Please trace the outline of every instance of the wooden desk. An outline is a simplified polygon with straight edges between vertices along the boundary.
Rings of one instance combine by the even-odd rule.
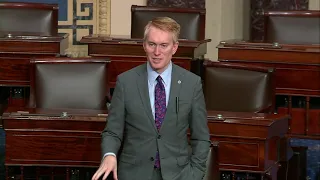
[[[292,117],[289,121],[289,136],[317,139],[320,139],[320,63],[320,51],[319,44],[300,45],[286,44],[260,43],[256,43],[247,41],[235,40],[230,41],[223,41],[218,46],[218,55],[219,61],[240,64],[249,66],[254,65],[266,67],[271,67],[275,68],[276,94],[277,94],[276,111],[283,114],[288,114]]]
[[[91,167],[95,167],[89,169],[94,170],[99,166],[101,159],[100,147],[101,139],[101,132],[105,127],[107,111],[89,110],[81,110],[59,109],[52,110],[44,109],[33,109],[14,107],[9,107],[3,116],[4,127],[6,134],[5,158],[6,174],[7,179],[15,175],[18,179],[38,178],[44,175],[49,176],[52,178],[62,175],[69,179],[72,173],[71,172],[74,168]],[[8,167],[20,167],[20,173],[12,172],[15,168]],[[68,112],[68,117],[62,117],[62,112]],[[35,168],[31,169],[27,166],[40,166],[41,168]],[[65,168],[52,168],[61,166]],[[81,170],[82,175],[86,176]],[[52,167],[47,169],[44,167]],[[76,169],[76,172],[80,171]]]
[[[210,132],[211,140],[219,142],[219,167],[220,171],[245,172],[249,174],[259,174],[263,177],[268,177],[273,180],[277,179],[277,173],[279,164],[281,160],[286,160],[290,158],[292,154],[284,154],[283,151],[287,151],[288,145],[284,138],[288,128],[288,122],[289,116],[277,114],[247,113],[224,112],[208,111],[208,125]]]
[[[0,76],[0,84],[7,86],[24,86],[29,85],[29,63],[31,58],[40,57],[53,57],[64,53],[68,46],[68,42],[67,40],[68,34],[63,33],[56,36],[28,36],[20,35],[9,37],[6,35],[0,33],[0,69],[1,67]]]
[[[49,165],[56,166],[72,166],[95,167],[99,166],[101,158],[100,148],[101,138],[101,133],[104,128],[106,120],[106,112],[102,111],[76,110],[68,110],[64,109],[58,110],[32,109],[23,109],[23,111],[15,111],[15,108],[9,108],[8,111],[3,114],[3,124],[6,134],[6,153],[5,166],[27,165],[40,165],[45,166]],[[63,112],[68,112],[68,116],[66,117],[61,116]],[[13,113],[7,113],[11,111]]]
[[[106,112],[101,111],[73,110],[51,110],[37,109],[15,108],[10,107],[4,114],[2,118],[6,135],[6,151],[5,166],[54,166],[77,167],[98,167],[101,159],[100,147],[101,139],[101,132],[105,126],[106,120]],[[210,131],[211,140],[219,142],[219,166],[221,171],[226,171],[256,173],[276,179],[274,175],[278,169],[278,162],[283,155],[280,152],[280,139],[287,133],[288,120],[288,116],[281,115],[225,112],[208,111],[208,124]],[[69,117],[60,117],[61,113],[65,111],[68,112]],[[222,115],[223,119],[218,118],[218,114]]]
[[[68,34],[63,33],[56,36],[48,36],[24,35],[23,33],[18,35],[11,35],[9,36],[3,32],[0,32],[0,85],[7,87],[15,87],[15,89],[10,89],[10,93],[9,106],[24,106],[27,98],[28,98],[28,93],[26,93],[26,88],[22,87],[28,87],[30,82],[29,79],[29,63],[31,58],[38,57],[54,57],[65,53],[65,51],[68,47]]]
[[[109,72],[110,86],[111,88],[115,87],[116,79],[118,75],[130,69],[146,62],[147,61],[144,50],[142,45],[143,43],[142,39],[131,39],[127,36],[114,36],[92,35],[82,37],[80,42],[88,45],[88,54],[91,56],[102,56],[110,58],[111,62],[109,66],[110,70]],[[206,39],[207,40],[197,41],[179,40],[179,47],[176,53],[173,57],[173,62],[180,66],[197,74],[201,74],[201,60],[197,60],[203,58],[207,51],[207,42],[210,42],[212,40]]]

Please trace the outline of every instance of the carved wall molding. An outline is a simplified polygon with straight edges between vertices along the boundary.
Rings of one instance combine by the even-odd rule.
[[[110,0],[99,0],[99,8],[98,12],[99,16],[98,22],[99,30],[98,34],[110,35],[111,25],[110,27],[111,21],[111,15],[110,17],[111,5]]]
[[[83,36],[91,34],[102,34],[109,35],[111,30],[110,21],[111,14],[110,12],[111,4],[111,0],[69,0],[65,3],[67,3],[67,17],[65,21],[61,19],[58,23],[59,27],[59,33],[69,33],[69,47],[66,51],[66,54],[73,57],[83,57],[88,56],[88,50],[87,45],[84,45],[79,42]]]

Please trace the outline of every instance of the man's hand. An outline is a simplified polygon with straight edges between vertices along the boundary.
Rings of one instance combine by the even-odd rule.
[[[93,174],[92,180],[97,180],[104,174],[103,178],[101,179],[105,180],[107,180],[106,179],[110,173],[111,172],[113,172],[113,176],[114,180],[118,180],[117,175],[117,160],[115,156],[109,155],[108,154],[103,160],[99,168],[94,175]]]

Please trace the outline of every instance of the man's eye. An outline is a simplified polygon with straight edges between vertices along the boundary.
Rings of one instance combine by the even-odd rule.
[[[155,46],[155,44],[154,43],[150,43],[149,46]]]
[[[161,47],[166,48],[168,46],[166,44],[162,44]]]

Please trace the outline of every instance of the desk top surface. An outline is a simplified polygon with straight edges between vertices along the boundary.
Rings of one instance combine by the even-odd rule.
[[[40,32],[39,33],[29,32],[8,32],[0,31],[0,41],[42,41],[40,42],[47,41],[62,41],[60,40],[65,39],[70,35],[67,33],[59,33],[55,35],[52,35],[52,36],[44,34]]]
[[[233,112],[213,111],[208,111],[207,114],[207,118],[209,123],[212,122],[217,122],[233,124],[251,125],[256,126],[271,126],[275,123],[282,120],[287,120],[289,119],[289,115],[277,114],[254,113],[246,112]]]
[[[131,38],[130,35],[106,35],[96,34],[92,34],[87,36],[82,37],[81,41],[79,42],[84,43],[92,43],[111,44],[123,44],[138,45],[142,45],[143,41],[143,39]],[[197,46],[211,41],[211,39],[206,39],[199,41],[183,39],[179,39],[179,45],[182,46]]]
[[[96,121],[100,121],[105,122],[107,117],[107,110],[99,110],[77,109],[49,109],[29,108],[9,107],[5,112],[2,117],[4,119],[19,119],[42,120],[75,120]],[[237,112],[207,111],[208,123],[220,123],[241,124],[245,125],[266,126],[270,126],[277,122],[277,121],[290,119],[288,115],[274,114],[255,113]]]
[[[50,109],[30,108],[12,107],[8,107],[8,108],[4,113],[2,117],[2,119],[20,119],[41,120],[68,120],[73,121],[71,120],[84,121],[97,121],[106,122],[107,112],[106,110],[100,110],[78,109]]]
[[[320,44],[283,44],[275,42],[256,42],[244,40],[227,40],[225,41],[221,41],[217,47],[217,48],[222,49],[237,49],[258,50],[279,51],[284,51],[299,52],[304,53],[302,52],[309,53],[320,53]]]

